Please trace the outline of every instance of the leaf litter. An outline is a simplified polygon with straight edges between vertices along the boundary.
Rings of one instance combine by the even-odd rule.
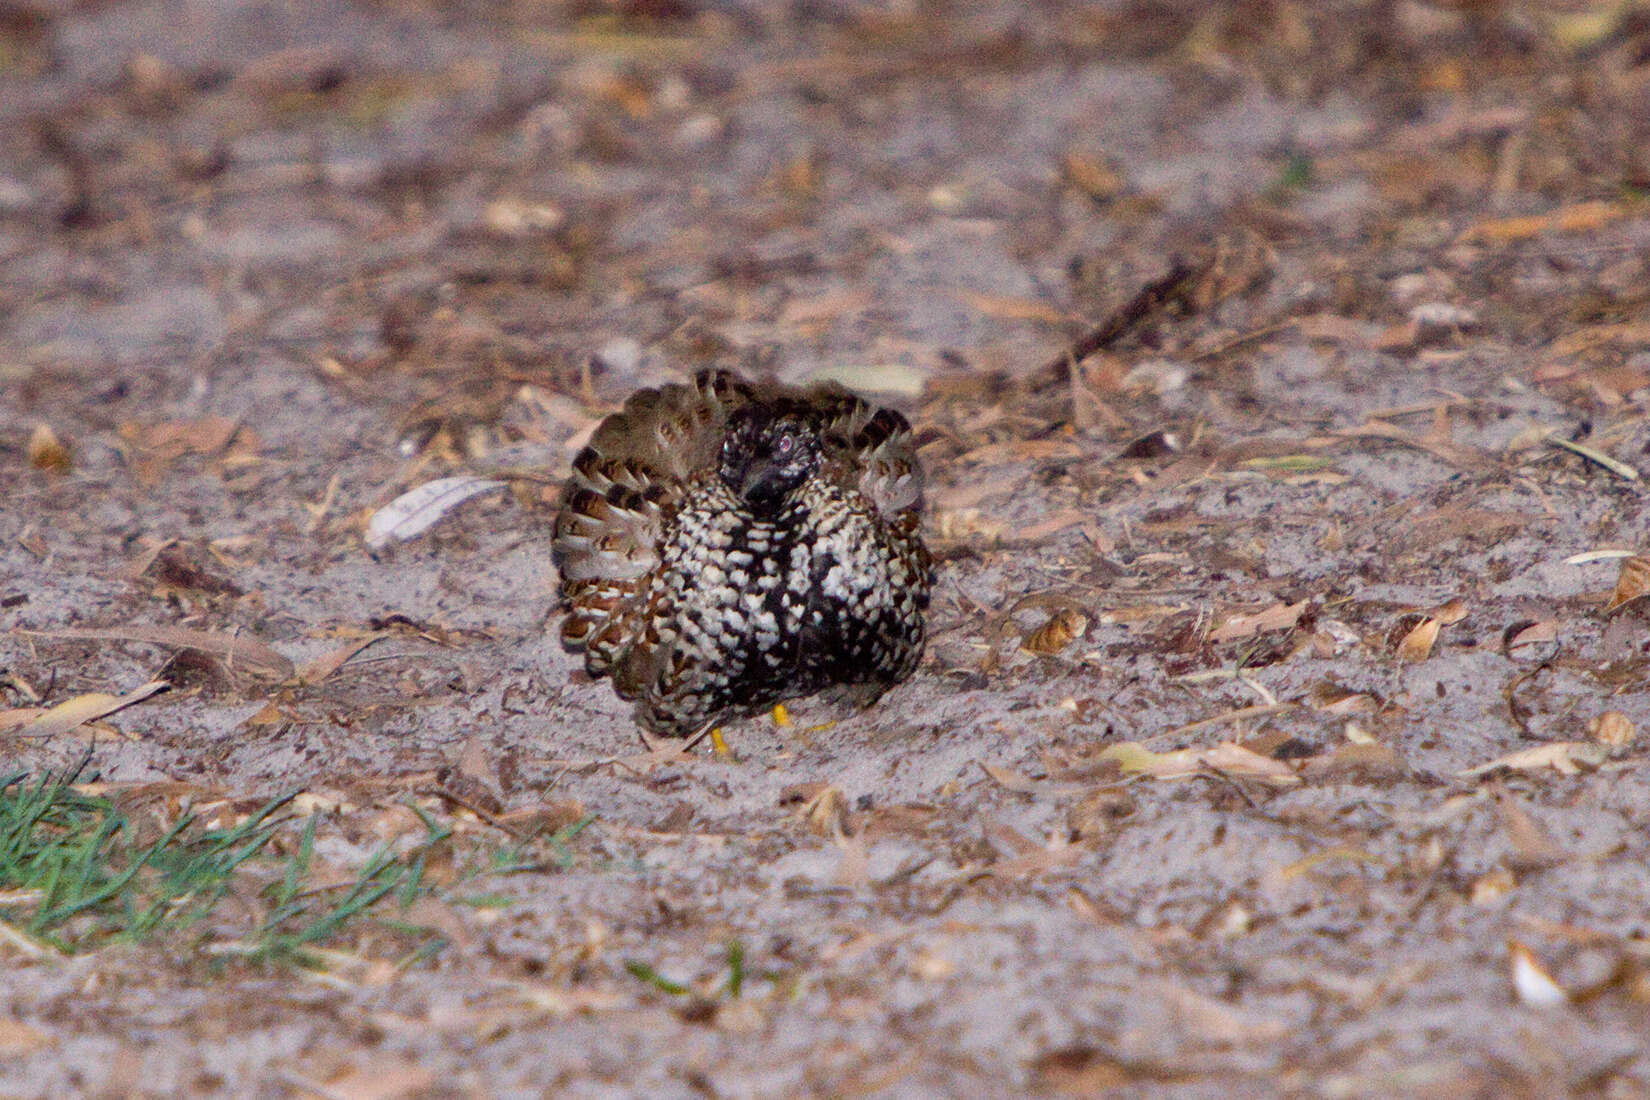
[[[360,23],[337,48],[132,64],[112,83],[40,43],[86,32],[91,12],[32,13],[5,32],[16,56],[74,105],[23,155],[15,243],[52,261],[18,272],[2,364],[13,493],[0,594],[5,630],[113,631],[56,640],[18,633],[0,661],[8,717],[159,677],[146,646],[202,655],[255,681],[256,701],[180,688],[144,715],[144,738],[92,743],[112,772],[167,776],[142,827],[163,834],[187,805],[227,829],[295,782],[292,820],[268,844],[321,876],[287,899],[337,939],[273,929],[304,967],[238,981],[256,938],[214,927],[218,977],[185,952],[105,953],[69,1011],[51,998],[40,940],[1,925],[17,1063],[42,1094],[144,1081],[158,1089],[457,1090],[961,1095],[1104,1090],[1389,1093],[1394,1086],[1536,1095],[1643,1092],[1637,730],[1645,721],[1640,591],[1555,564],[1602,546],[1637,554],[1633,470],[1645,442],[1632,100],[1643,28],[1619,15],[1443,5],[1132,10],[931,13],[916,7],[726,20],[674,4],[546,14],[542,28],[458,20]],[[570,450],[638,384],[727,363],[885,390],[920,432],[935,510],[934,664],[867,712],[731,725],[738,757],[636,746],[624,709],[592,694],[554,644],[553,579],[537,538]],[[415,542],[460,503],[438,495],[372,524],[358,504],[414,478],[514,484],[520,511],[436,545]],[[576,62],[540,86],[488,61],[427,70],[395,58],[506,56],[520,45]],[[16,738],[15,752],[38,772],[85,748],[79,737]],[[73,445],[67,472],[41,469],[24,443],[39,422]],[[159,1052],[139,1066],[72,1064],[137,1034]],[[253,922],[288,894],[269,868],[240,895]],[[400,541],[393,570],[349,548],[360,529]],[[1540,1045],[1506,1023],[1511,1008],[1560,1027],[1586,1024]],[[434,644],[392,661],[362,649],[410,628]],[[235,157],[178,144],[229,119]],[[153,227],[178,223],[201,248],[181,267]],[[1577,946],[1612,955],[1621,975],[1577,978]],[[391,47],[373,72],[357,66],[354,34]],[[1528,991],[1517,944],[1559,993]],[[155,1015],[182,987],[208,1007]]]

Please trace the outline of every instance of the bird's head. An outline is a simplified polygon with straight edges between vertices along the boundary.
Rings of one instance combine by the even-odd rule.
[[[726,485],[759,513],[771,514],[778,511],[788,497],[820,468],[822,453],[817,432],[803,417],[791,411],[753,406],[739,410],[730,420],[722,444],[718,474]]]

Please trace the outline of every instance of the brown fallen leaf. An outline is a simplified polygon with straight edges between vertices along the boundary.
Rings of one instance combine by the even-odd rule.
[[[1304,762],[1303,770],[1305,774],[1314,778],[1333,776],[1356,776],[1364,778],[1391,777],[1401,776],[1408,772],[1408,765],[1400,754],[1391,746],[1381,742],[1369,741],[1365,742],[1344,742],[1336,746],[1330,753],[1311,758]]]
[[[201,631],[178,627],[137,625],[128,627],[68,629],[43,631],[21,630],[14,633],[26,636],[66,640],[121,641],[141,642],[183,649],[193,649],[222,660],[230,671],[241,671],[257,677],[281,681],[291,679],[295,670],[291,661],[268,645],[247,634]]]
[[[1084,522],[1092,517],[1092,513],[1078,509],[1062,509],[1042,521],[1022,528],[1012,533],[1012,541],[1027,543],[1037,542],[1068,528]]]
[[[27,455],[30,465],[36,469],[56,473],[67,473],[72,465],[71,453],[49,425],[42,421],[33,429],[27,443]]]
[[[1176,779],[1205,774],[1212,769],[1231,776],[1253,778],[1277,786],[1300,784],[1301,778],[1289,764],[1260,755],[1233,742],[1221,742],[1211,748],[1201,749],[1191,748],[1162,753],[1153,752],[1137,742],[1122,742],[1110,746],[1098,755],[1101,760],[1115,760],[1125,774],[1140,774],[1159,779]]]
[[[1428,617],[1408,631],[1395,648],[1395,653],[1399,659],[1408,662],[1424,661],[1430,656],[1440,629],[1440,619]]]
[[[1650,592],[1650,557],[1636,555],[1622,560],[1616,584],[1605,610],[1611,612],[1624,605],[1640,598]]]
[[[1602,746],[1612,755],[1618,755],[1627,750],[1636,739],[1636,726],[1626,715],[1619,711],[1611,710],[1592,719],[1588,725],[1588,732],[1593,741]]]
[[[1545,648],[1558,640],[1560,625],[1558,620],[1523,621],[1510,625],[1503,633],[1503,651],[1510,657],[1526,657],[1533,647],[1543,647],[1538,653],[1550,652]]]
[[[1044,1089],[1061,1096],[1095,1097],[1129,1084],[1133,1078],[1128,1067],[1097,1049],[1085,1046],[1071,1046],[1048,1051],[1034,1059],[1031,1068]]]
[[[122,424],[119,431],[123,438],[160,460],[167,461],[192,453],[214,454],[228,446],[240,429],[240,422],[222,416],[209,416],[193,420],[170,421],[152,425],[143,425],[133,422]]]
[[[1603,764],[1609,752],[1602,745],[1585,742],[1565,741],[1547,743],[1516,751],[1488,762],[1456,773],[1462,778],[1473,778],[1501,769],[1526,772],[1549,768],[1563,775],[1577,775],[1582,769],[1593,770]]]
[[[378,641],[390,636],[391,631],[376,631],[354,640],[320,657],[306,663],[297,669],[297,678],[302,684],[312,686],[323,681],[332,675],[345,663],[353,657]]]
[[[1552,232],[1582,232],[1596,229],[1627,216],[1628,209],[1623,203],[1603,201],[1584,201],[1567,206],[1543,215],[1490,219],[1478,222],[1466,229],[1458,238],[1459,243],[1481,242],[1495,244],[1507,244]]]
[[[984,828],[986,839],[1009,857],[984,868],[983,873],[1006,880],[1027,879],[1075,865],[1083,853],[1083,847],[1070,842],[1062,829],[1050,833],[1045,843],[1040,844],[1008,825],[987,819]]]
[[[167,689],[171,685],[164,681],[153,681],[122,695],[99,693],[83,694],[50,708],[32,719],[21,730],[18,736],[32,738],[46,738],[69,732],[87,723],[98,720]]]
[[[1522,801],[1510,791],[1499,787],[1493,791],[1494,804],[1512,850],[1507,859],[1508,865],[1516,871],[1533,870],[1556,865],[1565,861],[1569,856],[1524,807]]]
[[[6,1016],[0,1018],[0,1057],[8,1058],[24,1056],[57,1044],[56,1037],[21,1020]]]
[[[1065,179],[1080,192],[1096,202],[1105,203],[1122,193],[1127,187],[1126,178],[1114,162],[1108,157],[1093,157],[1077,151],[1068,151],[1062,159],[1062,169]]]
[[[1088,616],[1075,608],[1066,608],[1057,611],[1040,626],[1028,634],[1021,643],[1021,648],[1030,653],[1041,656],[1052,656],[1062,651],[1087,629]]]
[[[352,1067],[325,1083],[324,1089],[314,1090],[320,1095],[339,1100],[407,1100],[426,1093],[437,1084],[438,1079],[433,1069],[406,1062],[390,1062],[379,1060],[370,1065]]]
[[[1046,780],[1036,780],[1016,770],[980,761],[975,761],[981,769],[993,782],[1012,792],[1047,797],[1072,797],[1093,789],[1093,784],[1077,783],[1064,783]]]
[[[1222,625],[1210,633],[1208,640],[1213,643],[1221,643],[1248,638],[1261,633],[1294,628],[1309,605],[1309,599],[1292,604],[1278,603],[1253,614],[1229,616]]]
[[[1066,324],[1071,318],[1067,313],[1045,302],[1033,299],[990,295],[960,288],[952,291],[953,296],[968,307],[989,317],[1006,320],[1032,320],[1061,325]]]

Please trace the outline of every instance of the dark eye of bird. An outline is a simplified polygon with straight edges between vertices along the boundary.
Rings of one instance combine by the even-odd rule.
[[[786,454],[790,452],[794,445],[793,437],[788,434],[780,436],[776,444],[776,448],[779,454]]]

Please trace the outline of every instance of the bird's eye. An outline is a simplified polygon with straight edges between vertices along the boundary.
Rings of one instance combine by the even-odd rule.
[[[787,454],[794,448],[794,440],[792,436],[788,434],[783,434],[778,439],[776,443],[776,449],[779,454]]]

